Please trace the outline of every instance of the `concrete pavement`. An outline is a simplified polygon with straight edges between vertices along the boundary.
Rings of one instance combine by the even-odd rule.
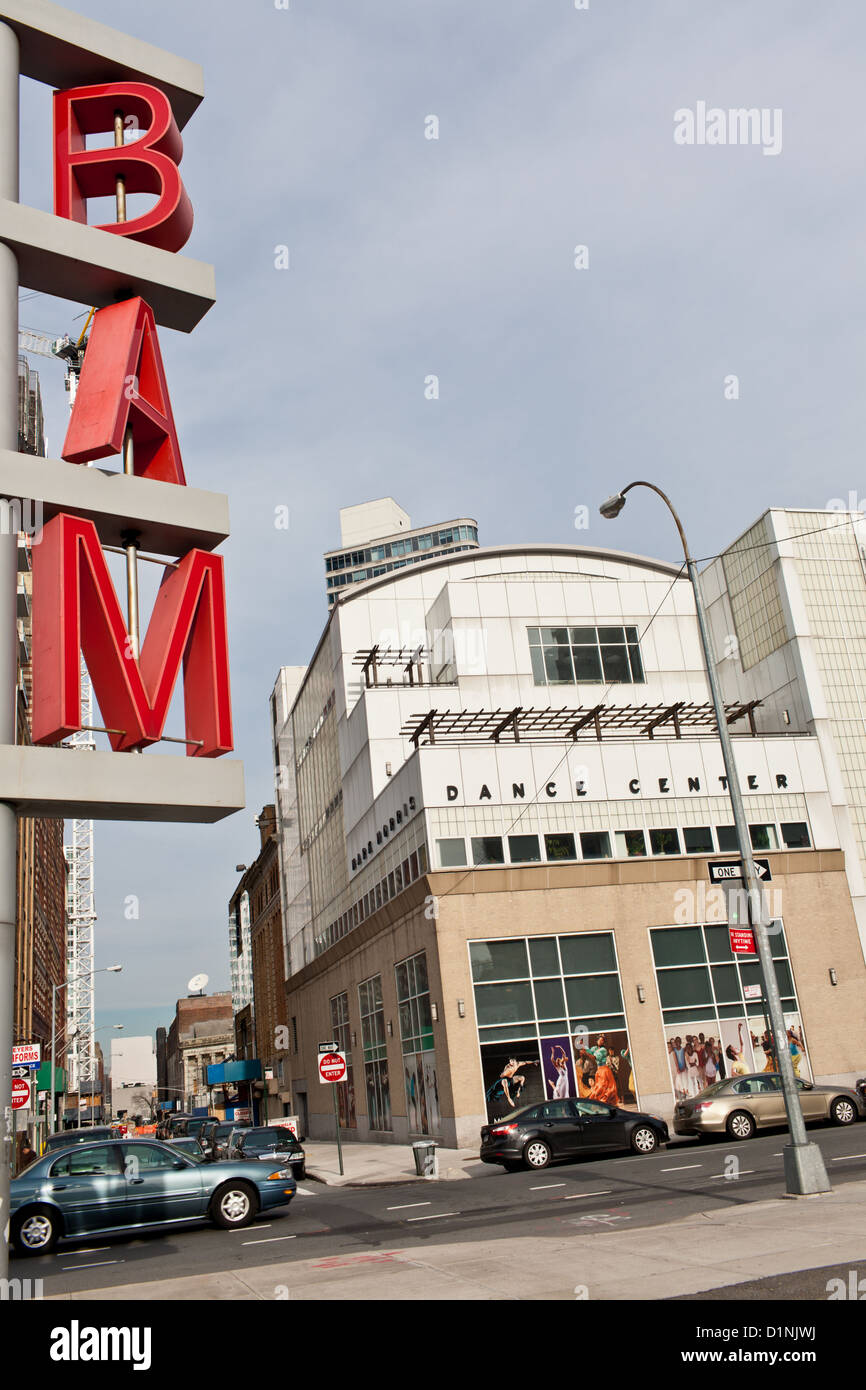
[[[336,1144],[305,1139],[304,1146],[306,1157],[306,1171],[311,1178],[331,1186],[390,1185],[404,1181],[420,1182],[427,1179],[417,1177],[411,1144],[348,1143],[342,1145],[344,1175],[340,1175]],[[437,1148],[435,1155],[438,1171],[433,1174],[443,1181],[466,1178],[490,1172],[491,1166],[480,1162],[477,1149],[463,1150]]]
[[[409,1250],[395,1248],[247,1268],[54,1296],[55,1301],[100,1300],[191,1300],[368,1300],[432,1301],[561,1300],[630,1300],[680,1297],[761,1278],[860,1261],[866,1252],[866,1182],[845,1183],[832,1193],[804,1199],[780,1198],[701,1212],[661,1226],[617,1228],[615,1215],[575,1216],[569,1233],[436,1243]]]

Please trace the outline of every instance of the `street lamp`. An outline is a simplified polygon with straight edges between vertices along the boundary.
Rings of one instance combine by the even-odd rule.
[[[53,1134],[56,1130],[55,1101],[56,1024],[56,998],[59,991],[80,980],[90,978],[97,973],[120,973],[124,967],[118,963],[111,966],[74,976],[60,983],[52,986],[51,1060],[50,1097],[49,1133]]]
[[[649,482],[634,481],[600,505],[600,512],[607,520],[617,517],[625,505],[627,492],[638,486],[649,488],[665,502],[677,526],[692,587],[706,670],[724,762],[743,875],[750,905],[761,975],[776,1047],[776,1052],[791,1141],[783,1149],[787,1194],[797,1196],[814,1194],[831,1190],[821,1150],[817,1145],[808,1141],[789,1049],[778,983],[773,964],[764,899],[754,860],[726,715],[717,678],[695,561],[691,556],[681,522],[669,498],[660,488]]]

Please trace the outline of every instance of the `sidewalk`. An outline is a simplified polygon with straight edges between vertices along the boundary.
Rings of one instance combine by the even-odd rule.
[[[331,1186],[355,1186],[428,1181],[416,1175],[412,1144],[342,1143],[344,1175],[340,1176],[337,1144],[306,1139],[304,1145],[308,1177]],[[463,1150],[440,1147],[436,1152],[439,1180],[452,1180],[472,1177],[492,1171],[490,1165],[480,1163],[477,1149]]]
[[[605,1217],[569,1217],[555,1234],[436,1243],[403,1250],[396,1240],[393,1248],[274,1264],[152,1282],[98,1288],[52,1297],[52,1301],[201,1300],[252,1301],[365,1301],[634,1300],[684,1296],[760,1278],[858,1261],[866,1255],[866,1182],[847,1183],[833,1193],[805,1199],[777,1199],[699,1213],[664,1225],[630,1229],[626,1226],[598,1227]]]

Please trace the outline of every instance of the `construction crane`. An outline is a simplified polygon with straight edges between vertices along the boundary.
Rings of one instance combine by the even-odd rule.
[[[94,890],[94,821],[76,819],[71,822],[71,838],[63,847],[68,868],[66,894],[66,1012],[68,1033],[72,1040],[67,1061],[70,1089],[92,1098],[98,1076],[98,1063],[95,1046],[94,953],[94,931],[96,920]],[[67,335],[55,338],[31,329],[19,328],[19,351],[58,360],[66,366],[65,383],[71,409],[74,403],[86,344],[86,334],[94,312],[92,308],[77,341]],[[66,746],[85,751],[94,751],[92,686],[83,659],[81,663],[81,721],[84,727],[65,741]]]

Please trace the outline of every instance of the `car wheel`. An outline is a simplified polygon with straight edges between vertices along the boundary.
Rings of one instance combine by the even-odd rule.
[[[297,1180],[304,1180],[306,1177],[306,1172],[305,1163],[298,1168],[294,1175]]]
[[[639,1126],[632,1132],[630,1141],[632,1150],[641,1154],[648,1154],[653,1152],[659,1145],[658,1137],[652,1129],[647,1126]]]
[[[830,1115],[833,1122],[839,1125],[847,1125],[853,1123],[857,1118],[857,1111],[853,1102],[846,1097],[838,1097],[830,1105]]]
[[[550,1147],[542,1140],[534,1139],[527,1144],[524,1150],[524,1162],[527,1167],[534,1170],[539,1170],[548,1166],[551,1161],[552,1155]]]
[[[736,1111],[727,1119],[726,1132],[730,1138],[738,1140],[748,1140],[754,1136],[756,1129],[755,1122],[751,1115],[743,1111]]]
[[[215,1192],[210,1202],[210,1215],[215,1224],[225,1229],[240,1229],[252,1223],[258,1208],[258,1201],[254,1189],[247,1183],[241,1181],[226,1184]]]
[[[33,1256],[49,1253],[54,1249],[61,1234],[59,1218],[47,1208],[37,1208],[17,1214],[12,1223],[12,1240],[20,1256]]]

